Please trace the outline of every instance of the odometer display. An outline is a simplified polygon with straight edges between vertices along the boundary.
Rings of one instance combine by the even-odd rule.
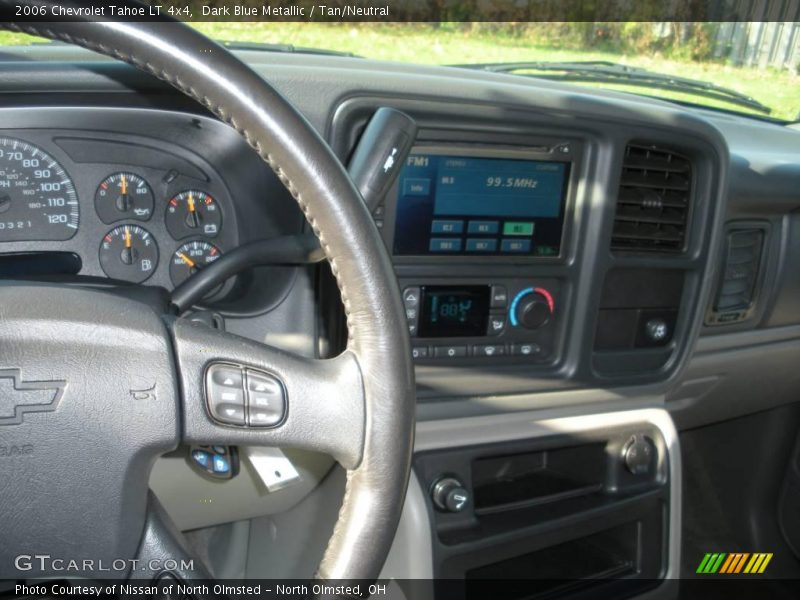
[[[79,205],[74,186],[70,178],[58,162],[38,147],[14,138],[0,138],[0,242],[21,241],[60,241],[67,240],[74,236],[79,226]]]

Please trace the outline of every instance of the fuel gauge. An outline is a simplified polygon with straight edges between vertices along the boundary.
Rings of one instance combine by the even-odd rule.
[[[154,197],[151,188],[143,178],[133,173],[125,172],[119,172],[110,175],[99,184],[95,196],[95,206],[98,215],[103,222],[110,223],[123,219],[133,219],[145,221],[151,218],[154,206]]]
[[[115,279],[138,283],[145,281],[154,271],[158,262],[158,249],[155,241],[148,231],[137,225],[120,225],[109,232],[102,240],[99,252],[99,258],[102,269],[108,277]]]
[[[214,238],[219,232],[221,227],[221,214],[217,203],[213,197],[206,192],[195,190],[187,190],[176,195],[169,200],[165,216],[165,224],[170,234],[177,240],[191,236],[202,235]]]

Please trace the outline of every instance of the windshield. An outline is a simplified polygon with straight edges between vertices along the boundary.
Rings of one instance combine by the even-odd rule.
[[[521,76],[546,77],[579,85],[600,87],[784,121],[796,121],[800,112],[800,23],[664,23],[640,22],[585,23],[279,23],[196,22],[191,25],[215,39],[256,48],[265,43],[264,50],[306,51],[320,48],[376,59],[424,64],[465,65],[476,69],[487,63],[571,63],[558,71],[539,65],[522,64],[513,69],[495,69]],[[35,39],[16,34],[1,33],[0,44],[28,43]],[[573,64],[589,62],[596,64],[590,73],[582,65],[577,72]],[[654,79],[653,74],[681,77],[684,82],[671,81],[669,77]],[[702,83],[715,87],[714,93],[702,93]],[[636,72],[620,70],[618,66],[637,68]],[[610,74],[607,63],[618,67]],[[598,61],[607,65],[597,70]],[[647,70],[644,78],[639,69]]]

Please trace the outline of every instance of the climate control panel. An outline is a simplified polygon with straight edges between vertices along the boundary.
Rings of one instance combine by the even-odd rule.
[[[538,362],[544,363],[552,361],[556,356],[562,289],[560,281],[555,279],[498,279],[492,281],[478,280],[437,280],[401,281],[403,302],[415,361],[446,362],[461,359]]]

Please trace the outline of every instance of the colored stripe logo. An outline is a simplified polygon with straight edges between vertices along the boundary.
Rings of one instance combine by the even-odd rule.
[[[706,553],[696,571],[697,574],[763,574],[772,558],[774,553]]]

